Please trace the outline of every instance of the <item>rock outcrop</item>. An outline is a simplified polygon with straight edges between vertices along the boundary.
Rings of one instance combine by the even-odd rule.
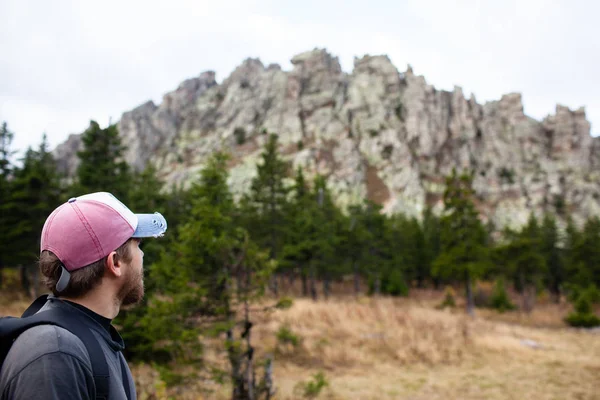
[[[188,182],[194,178],[208,155],[219,148],[232,153],[230,185],[236,193],[244,192],[255,173],[255,163],[267,138],[265,131],[279,134],[282,153],[293,167],[303,166],[309,174],[325,174],[340,203],[347,204],[367,197],[383,205],[386,212],[400,211],[418,216],[427,205],[441,211],[445,177],[453,168],[474,170],[478,205],[484,217],[493,220],[497,226],[518,226],[525,222],[531,212],[551,211],[573,215],[578,221],[600,213],[599,141],[590,136],[590,125],[583,109],[573,111],[559,105],[554,114],[540,122],[525,116],[520,93],[512,93],[482,105],[473,96],[466,98],[459,86],[450,92],[437,90],[409,68],[400,74],[386,56],[366,56],[355,59],[353,73],[343,73],[337,58],[322,50],[317,49],[293,57],[293,71],[284,71],[277,65],[264,66],[259,59],[247,59],[219,85],[213,72],[206,72],[181,84],[177,90],[166,95],[159,106],[148,102],[122,115],[119,130],[128,149],[126,158],[137,171],[152,162],[167,182]],[[64,171],[72,174],[76,165],[75,154],[80,145],[77,136],[72,136],[54,151]]]

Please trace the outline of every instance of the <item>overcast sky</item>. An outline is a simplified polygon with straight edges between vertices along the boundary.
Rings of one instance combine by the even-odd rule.
[[[16,135],[13,145],[19,149],[38,145],[45,131],[52,147],[64,141],[70,133],[81,133],[93,118],[103,125],[118,120],[122,113],[150,99],[160,104],[163,94],[175,89],[181,81],[207,70],[215,70],[219,83],[247,57],[259,57],[265,64],[278,63],[285,69],[290,69],[290,57],[319,46],[339,57],[344,70],[351,73],[354,56],[387,54],[401,72],[409,65],[439,89],[452,89],[455,85],[462,86],[466,96],[474,92],[479,102],[498,99],[502,94],[517,91],[523,94],[525,113],[539,120],[554,111],[556,102],[574,108],[585,106],[594,136],[600,133],[600,3],[591,1],[527,0],[480,1],[372,0],[364,1],[342,0],[263,1],[257,0],[130,1],[1,0],[0,5],[0,117]]]

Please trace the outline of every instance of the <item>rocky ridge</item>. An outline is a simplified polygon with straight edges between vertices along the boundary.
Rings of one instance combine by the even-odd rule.
[[[270,131],[279,134],[282,153],[293,167],[303,166],[309,175],[317,173],[328,175],[330,184],[342,206],[366,197],[383,205],[386,213],[399,211],[418,216],[428,204],[441,211],[445,177],[453,168],[474,170],[479,211],[498,226],[520,226],[532,212],[554,211],[560,214],[570,213],[579,222],[593,215],[600,215],[600,175],[596,170],[600,163],[599,139],[592,138],[584,109],[572,110],[557,104],[556,112],[540,122],[525,115],[520,93],[507,94],[497,101],[479,104],[473,96],[466,98],[459,86],[450,91],[437,90],[409,68],[403,73],[398,72],[387,56],[366,56],[355,59],[352,73],[343,72],[337,58],[320,48],[292,57],[293,70],[284,72],[278,65],[264,65],[259,59],[247,59],[219,85],[213,71],[185,81],[173,92],[166,94],[159,106],[150,101],[124,114],[117,126],[127,148],[126,160],[137,170],[152,162],[167,183],[188,182],[196,177],[208,155],[219,148],[232,153],[230,184],[236,194],[246,189],[255,173],[255,164]],[[82,143],[77,135],[73,135],[55,150],[61,168],[73,175],[77,165],[76,152]]]

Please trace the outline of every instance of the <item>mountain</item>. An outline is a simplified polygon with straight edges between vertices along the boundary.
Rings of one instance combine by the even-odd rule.
[[[384,212],[402,211],[410,215],[419,215],[427,204],[441,211],[445,177],[453,168],[474,170],[478,206],[483,216],[499,226],[523,224],[531,212],[551,211],[563,215],[569,214],[579,221],[600,213],[600,176],[597,169],[600,164],[600,139],[592,138],[584,109],[572,110],[557,104],[556,111],[541,122],[524,115],[521,94],[505,94],[500,100],[479,104],[473,95],[467,99],[459,86],[452,91],[437,90],[410,69],[401,74],[386,56],[366,56],[355,59],[352,73],[343,72],[337,58],[321,48],[292,57],[293,70],[285,71],[275,64],[265,66],[259,59],[247,59],[219,85],[213,71],[183,82],[176,90],[165,95],[160,106],[150,101],[124,114],[118,123],[119,131],[127,148],[126,159],[139,171],[149,162],[155,165],[166,182],[188,182],[196,176],[208,154],[218,149],[228,150],[232,155],[230,184],[236,194],[244,191],[255,173],[255,165],[267,137],[266,132],[279,134],[282,153],[293,167],[304,166],[308,174],[326,174],[340,204],[348,204],[366,197],[384,205]],[[54,149],[63,170],[73,175],[77,164],[76,152],[81,144],[80,135],[74,135]]]

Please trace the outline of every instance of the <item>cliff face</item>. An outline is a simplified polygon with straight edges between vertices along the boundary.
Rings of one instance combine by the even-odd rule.
[[[590,125],[582,109],[573,111],[559,105],[554,114],[540,122],[524,115],[520,93],[507,94],[499,100],[480,105],[473,97],[467,99],[458,86],[451,92],[437,90],[410,69],[400,74],[386,56],[366,56],[356,60],[351,74],[342,72],[338,60],[322,49],[294,56],[292,71],[284,71],[277,65],[264,66],[258,59],[248,59],[220,84],[216,83],[214,73],[208,72],[182,83],[176,91],[167,94],[159,106],[150,102],[123,114],[118,128],[128,149],[126,157],[134,168],[141,169],[148,163],[153,163],[167,182],[185,182],[194,178],[208,155],[219,148],[232,153],[230,185],[237,194],[246,189],[255,172],[255,163],[267,138],[265,131],[279,134],[282,154],[294,167],[303,166],[308,172],[326,174],[340,203],[345,204],[367,197],[384,205],[385,212],[399,211],[419,215],[427,204],[441,210],[445,176],[454,168],[474,170],[479,210],[498,225],[522,225],[531,211],[568,212],[580,220],[600,213],[599,141],[590,137]],[[76,152],[80,144],[79,136],[73,136],[55,150],[63,169],[72,173],[76,167]]]

